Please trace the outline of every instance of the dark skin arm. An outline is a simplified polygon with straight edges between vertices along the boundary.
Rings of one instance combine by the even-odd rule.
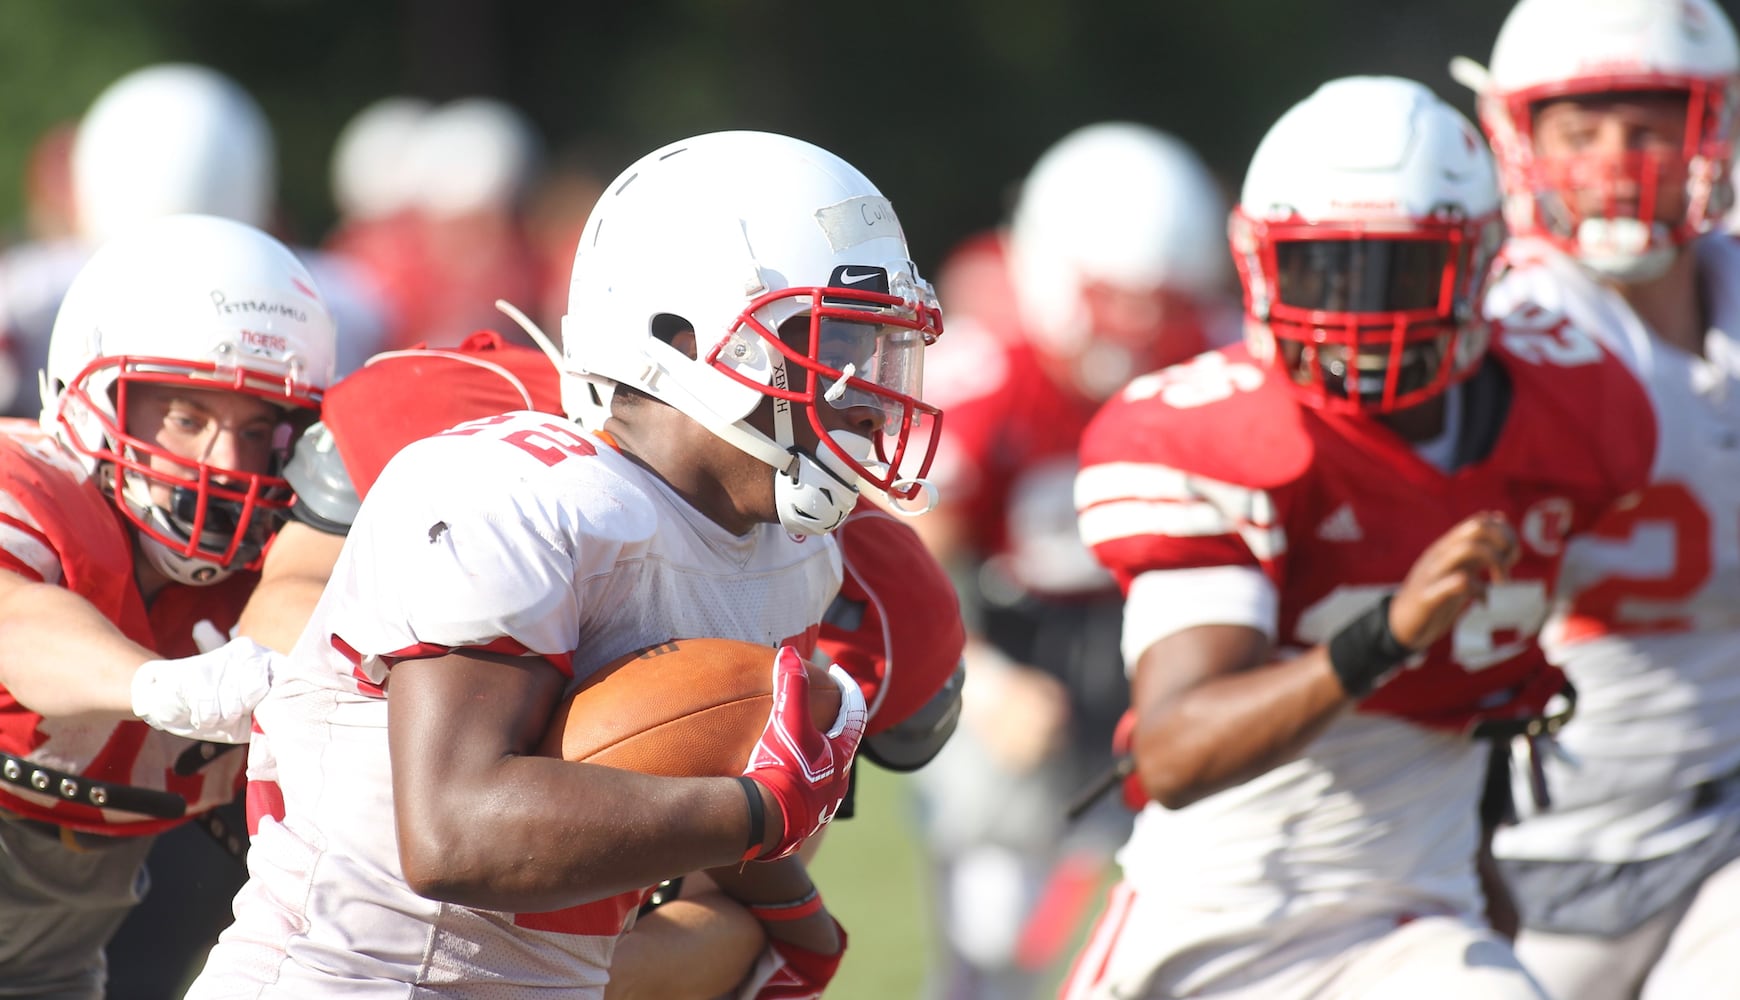
[[[726,896],[746,905],[781,903],[800,898],[815,888],[800,858],[791,857],[776,861],[735,866],[714,870],[708,873]],[[806,950],[826,955],[838,953],[842,945],[829,912],[825,909],[798,920],[769,922],[763,926],[768,938],[789,943]]]
[[[1321,646],[1293,660],[1274,660],[1272,644],[1261,632],[1243,626],[1192,627],[1159,640],[1141,655],[1132,687],[1132,700],[1139,712],[1134,747],[1140,779],[1148,795],[1168,808],[1177,809],[1251,779],[1297,756],[1351,701],[1332,672]]]
[[[472,652],[400,663],[392,672],[388,694],[390,751],[400,858],[409,886],[424,897],[478,908],[522,912],[550,911],[650,885],[685,872],[736,863],[745,850],[749,819],[741,785],[732,779],[660,777],[530,755],[545,731],[564,686],[564,677],[544,660]],[[763,789],[768,829],[776,836],[781,826],[776,804]]]
[[[1138,713],[1134,750],[1142,784],[1148,795],[1168,808],[1180,808],[1254,778],[1298,756],[1337,715],[1353,703],[1332,670],[1325,645],[1319,645],[1292,659],[1276,659],[1272,644],[1260,631],[1240,626],[1211,625],[1186,629],[1157,641],[1139,656],[1131,699]],[[1389,629],[1405,647],[1422,650],[1447,633],[1470,602],[1483,598],[1490,581],[1502,579],[1518,557],[1515,535],[1501,517],[1482,513],[1455,525],[1422,553],[1390,603]]]
[[[620,938],[612,959],[605,1000],[707,1000],[727,996],[748,974],[771,937],[829,955],[840,950],[837,930],[825,911],[799,920],[764,925],[748,912],[746,903],[782,902],[801,897],[812,884],[806,871],[826,833],[826,827],[805,841],[797,856],[764,863],[743,864],[685,876],[680,897],[641,916],[629,933]],[[713,876],[732,886],[732,895],[727,895]]]

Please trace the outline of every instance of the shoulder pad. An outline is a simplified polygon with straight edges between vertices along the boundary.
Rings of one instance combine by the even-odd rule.
[[[355,519],[360,503],[355,487],[339,453],[334,435],[324,423],[316,422],[300,437],[284,470],[284,478],[290,483],[296,494],[291,516],[320,530],[332,533],[346,533]]]
[[[931,761],[941,750],[956,729],[961,711],[961,695],[965,677],[965,662],[963,658],[940,690],[914,712],[894,725],[864,739],[861,749],[867,758],[886,769],[898,772],[914,771]]]
[[[1080,448],[1080,467],[1130,464],[1162,467],[1248,488],[1271,489],[1296,480],[1310,465],[1313,449],[1300,402],[1240,346],[1202,354],[1197,359],[1137,378],[1102,408],[1084,432]]]

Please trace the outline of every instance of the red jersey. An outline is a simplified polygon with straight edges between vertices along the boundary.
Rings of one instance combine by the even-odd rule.
[[[1579,331],[1562,324],[1550,329],[1494,329],[1487,381],[1509,382],[1508,407],[1483,456],[1447,474],[1421,458],[1407,442],[1376,421],[1308,409],[1241,348],[1228,348],[1135,381],[1098,415],[1084,438],[1078,495],[1083,537],[1125,588],[1149,571],[1224,566],[1252,566],[1270,582],[1278,600],[1275,632],[1279,646],[1310,647],[1398,586],[1421,551],[1456,523],[1483,510],[1503,513],[1518,532],[1522,554],[1510,577],[1464,613],[1453,630],[1359,706],[1426,725],[1461,730],[1483,717],[1535,714],[1563,681],[1545,661],[1534,637],[1548,610],[1566,537],[1584,529],[1611,503],[1644,485],[1654,452],[1654,419],[1646,397],[1624,367]],[[1483,411],[1479,400],[1465,399],[1477,423]]]
[[[966,542],[984,558],[1015,552],[1008,570],[1025,588],[1040,593],[1067,593],[1083,589],[1079,566],[1059,580],[1043,559],[1022,560],[1023,545],[1046,547],[1039,535],[1074,535],[1070,489],[1079,437],[1099,405],[1053,376],[1020,327],[1001,240],[993,235],[969,241],[944,265],[944,293],[957,309],[950,313],[948,336],[926,352],[927,397],[946,411],[933,472],[943,504],[971,532]],[[1090,574],[1087,590],[1109,589],[1103,575]]]
[[[134,579],[133,538],[113,506],[79,465],[33,423],[10,420],[0,427],[0,567],[34,581],[60,585],[88,600],[129,638],[170,659],[198,653],[191,629],[205,619],[225,634],[232,628],[258,576],[239,572],[204,588],[167,583],[147,608]],[[228,802],[240,786],[245,754],[221,754],[189,774],[178,774],[176,765],[198,759],[197,743],[158,731],[140,721],[96,722],[45,718],[21,706],[0,686],[0,750],[48,767],[113,785],[171,792],[186,800],[188,816]],[[0,783],[0,809],[90,833],[137,835],[159,832],[186,819],[166,819],[67,801],[54,794],[36,794]]]
[[[457,347],[446,349],[417,347],[380,354],[332,387],[322,401],[321,422],[328,428],[359,497],[365,497],[388,460],[406,445],[469,420],[523,409],[562,414],[559,376],[552,362],[540,350],[507,344],[497,332],[485,330],[473,333]]]
[[[926,352],[927,397],[946,412],[933,471],[943,504],[968,531],[967,543],[980,557],[994,559],[997,570],[1028,592],[1049,599],[1112,594],[1111,584],[1077,540],[1072,489],[1080,436],[1102,402],[1078,388],[1068,362],[1048,356],[1025,325],[1010,278],[1007,246],[1001,233],[977,235],[957,248],[943,266],[938,288],[950,307],[948,335]],[[1189,357],[1209,347],[1206,331],[1190,323],[1166,331],[1168,357]]]

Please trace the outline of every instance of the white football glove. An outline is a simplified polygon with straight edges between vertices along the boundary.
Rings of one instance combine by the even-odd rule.
[[[279,654],[246,637],[236,638],[211,650],[180,659],[148,661],[140,666],[132,679],[131,692],[134,715],[156,728],[183,737],[217,742],[248,743],[253,709],[267,695]]]

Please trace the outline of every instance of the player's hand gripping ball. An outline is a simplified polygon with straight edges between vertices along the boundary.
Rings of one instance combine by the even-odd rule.
[[[559,706],[539,753],[662,776],[736,776],[742,774],[767,725],[772,705],[772,647],[728,639],[684,639],[668,642],[620,657],[591,676]],[[828,731],[839,713],[842,693],[825,668],[810,664],[808,701],[810,717],[817,730]]]

